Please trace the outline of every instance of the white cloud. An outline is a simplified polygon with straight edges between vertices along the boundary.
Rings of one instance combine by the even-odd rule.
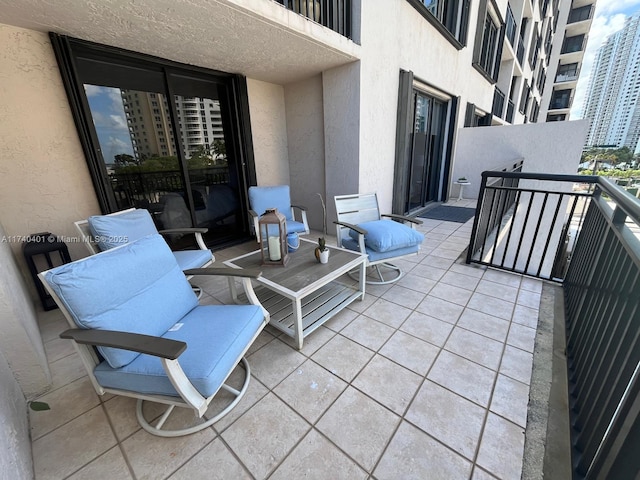
[[[596,15],[607,16],[623,12],[629,15],[636,11],[640,5],[640,0],[597,0],[596,7]]]
[[[94,85],[86,84],[84,86],[86,95],[87,97],[91,97],[101,95],[101,94],[106,92],[107,88]]]
[[[127,130],[128,132],[128,126],[126,121],[123,115],[110,115],[111,125],[114,128],[120,130]]]
[[[591,72],[598,51],[608,36],[622,29],[624,25],[627,15],[623,13],[609,14],[610,15],[599,14],[600,7],[604,13],[614,10],[619,11],[634,5],[640,5],[640,0],[599,0],[596,4],[596,15],[593,20],[589,34],[588,41],[582,64],[580,76],[576,89],[571,112],[571,119],[582,118],[582,111]]]

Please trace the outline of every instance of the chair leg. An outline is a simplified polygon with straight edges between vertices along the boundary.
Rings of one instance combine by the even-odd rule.
[[[376,285],[381,285],[393,283],[397,281],[404,276],[404,272],[397,266],[387,262],[379,264],[368,267],[374,269],[379,279],[378,281],[370,279],[369,274],[365,278],[367,284]],[[395,273],[392,277],[386,280],[385,279],[379,267],[383,266],[394,271]],[[349,277],[355,280],[358,280],[359,270],[354,270],[348,273]]]
[[[167,419],[174,409],[176,405],[168,405],[165,411],[153,425],[144,417],[143,410],[143,406],[144,400],[138,399],[136,407],[136,415],[139,423],[144,430],[154,435],[164,437],[175,437],[187,435],[200,431],[210,426],[219,420],[231,411],[240,401],[248,389],[250,378],[250,368],[248,363],[245,358],[242,358],[240,363],[243,367],[245,371],[245,376],[242,387],[238,390],[223,383],[221,388],[228,392],[232,393],[235,397],[224,409],[211,418],[206,418],[203,422],[193,426],[180,429],[162,429]]]
[[[201,287],[195,285],[191,285],[193,291],[196,295],[198,300],[200,300],[203,294],[203,291]]]

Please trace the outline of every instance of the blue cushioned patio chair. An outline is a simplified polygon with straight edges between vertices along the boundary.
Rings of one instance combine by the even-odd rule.
[[[200,249],[175,251],[173,253],[178,264],[182,270],[207,267],[215,261],[215,257],[202,238],[202,234],[207,232],[207,228],[178,228],[158,231],[148,211],[144,209],[137,209],[133,208],[106,215],[95,215],[86,220],[76,221],[75,225],[89,251],[93,254],[103,251],[134,241],[147,235],[158,233],[162,235],[178,235],[193,234]],[[202,292],[199,287],[193,287],[200,296]]]
[[[367,275],[367,283],[374,284],[385,284],[394,282],[400,279],[404,273],[400,267],[389,262],[405,257],[417,254],[425,236],[416,230],[415,226],[423,223],[420,219],[391,214],[380,214],[377,198],[377,194],[372,194],[361,194],[334,196],[337,215],[337,244],[341,247],[367,254],[366,266],[374,269],[379,280],[373,280],[372,276]],[[383,270],[389,275],[384,277]]]
[[[286,220],[287,233],[292,233],[309,234],[309,228],[307,220],[306,207],[295,205],[291,205],[290,193],[290,189],[288,185],[282,185],[280,186],[267,186],[261,187],[255,186],[249,187],[248,193],[250,205],[249,215],[251,216],[253,229],[256,234],[256,240],[260,242],[259,234],[260,230],[258,224],[260,216],[264,214],[267,209],[277,208],[278,212],[284,215]],[[294,213],[294,209],[300,211],[300,221],[296,220]]]
[[[72,327],[61,334],[61,338],[72,339],[97,393],[122,395],[138,399],[136,411],[139,424],[151,434],[168,437],[190,434],[208,427],[227,413],[238,403],[248,388],[251,370],[243,356],[269,320],[269,315],[257,299],[251,285],[251,278],[257,278],[261,272],[247,269],[213,268],[190,270],[193,275],[221,275],[241,277],[250,305],[199,305],[194,293],[166,243],[160,235],[154,234],[92,256],[40,273],[40,278]],[[176,406],[192,409],[196,417],[188,416],[187,427],[176,420],[166,421]],[[212,399],[227,396],[229,404],[217,413],[207,412]],[[227,380],[240,364],[244,367],[244,379]],[[150,405],[143,409],[146,401],[166,405],[165,413],[160,413]]]

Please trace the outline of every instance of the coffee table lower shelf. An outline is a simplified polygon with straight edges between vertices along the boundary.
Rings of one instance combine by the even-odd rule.
[[[301,299],[302,323],[302,332],[296,332],[295,301],[260,285],[254,289],[259,300],[270,314],[270,324],[296,340],[301,349],[303,339],[355,300],[361,298],[363,293],[356,288],[337,282],[331,282],[310,293]],[[246,296],[242,293],[238,298],[246,302]]]

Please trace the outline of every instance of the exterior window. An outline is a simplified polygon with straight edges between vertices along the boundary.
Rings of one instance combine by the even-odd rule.
[[[566,114],[550,114],[548,115],[547,116],[547,122],[560,121],[564,121],[566,118]]]
[[[530,95],[530,89],[531,91],[529,84],[525,80],[525,84],[523,88],[519,106],[519,112],[522,114],[526,114],[528,104]]]
[[[566,89],[564,90],[560,90],[554,91],[552,96],[550,108],[553,109],[563,109],[570,108],[571,104],[571,99],[572,89]]]
[[[504,23],[499,15],[497,7],[493,1],[487,2],[483,0],[480,5],[481,10],[484,6],[484,15],[479,15],[479,21],[474,49],[474,60],[473,65],[489,80],[494,83],[497,82],[501,57],[505,26]]]
[[[471,0],[406,0],[417,10],[453,44],[457,49],[461,49],[466,45],[468,24],[469,20],[469,12]]]
[[[509,40],[512,47],[515,47],[515,42],[517,26],[514,15],[509,4],[508,4],[507,8],[506,25],[506,36]]]
[[[556,82],[561,82],[577,80],[579,72],[578,67],[578,63],[570,63],[572,64],[559,65],[556,76]]]
[[[569,15],[567,23],[569,24],[582,21],[587,20],[591,17],[591,14],[593,9],[593,5],[587,5],[579,8],[572,9]]]
[[[576,35],[578,36],[567,37],[565,38],[561,52],[562,54],[569,53],[577,52],[583,50],[584,39],[585,35]]]

